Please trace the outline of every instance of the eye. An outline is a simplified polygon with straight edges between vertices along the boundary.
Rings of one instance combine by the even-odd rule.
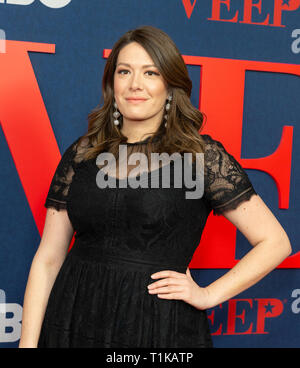
[[[148,75],[155,75],[159,76],[159,73],[152,71],[146,71],[146,73],[151,73]]]
[[[124,69],[119,69],[117,73],[122,75],[126,75],[128,73],[126,72],[130,72],[128,70]]]

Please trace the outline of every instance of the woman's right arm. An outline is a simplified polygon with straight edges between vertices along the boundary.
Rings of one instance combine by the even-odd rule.
[[[74,230],[68,216],[67,211],[62,209],[58,211],[52,208],[48,208],[42,237],[40,244],[32,262],[24,297],[22,321],[22,327],[21,336],[19,344],[19,348],[36,348],[37,346],[43,320],[49,296],[55,280],[67,254],[70,243],[74,234]]]

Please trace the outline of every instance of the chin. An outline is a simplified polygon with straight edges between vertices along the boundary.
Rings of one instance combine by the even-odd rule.
[[[123,119],[125,117],[125,120],[126,118],[129,122],[130,120],[133,121],[143,121],[148,119],[148,117],[146,116],[137,115],[125,116],[123,115]]]

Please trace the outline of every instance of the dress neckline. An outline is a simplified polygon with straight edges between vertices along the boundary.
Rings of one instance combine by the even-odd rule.
[[[148,137],[143,140],[135,142],[126,142],[125,144],[129,145],[130,146],[140,145],[147,144],[150,139],[153,136],[150,136]],[[161,135],[157,136],[153,138],[153,142],[157,142],[161,137],[159,136]]]

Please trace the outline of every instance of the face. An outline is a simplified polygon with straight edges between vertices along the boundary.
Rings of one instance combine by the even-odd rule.
[[[126,124],[132,122],[140,124],[147,124],[152,127],[159,125],[163,117],[166,100],[168,96],[167,84],[154,64],[153,60],[142,46],[135,42],[132,42],[121,49],[118,56],[116,68],[114,76],[114,96],[119,110],[123,116],[123,123]]]

